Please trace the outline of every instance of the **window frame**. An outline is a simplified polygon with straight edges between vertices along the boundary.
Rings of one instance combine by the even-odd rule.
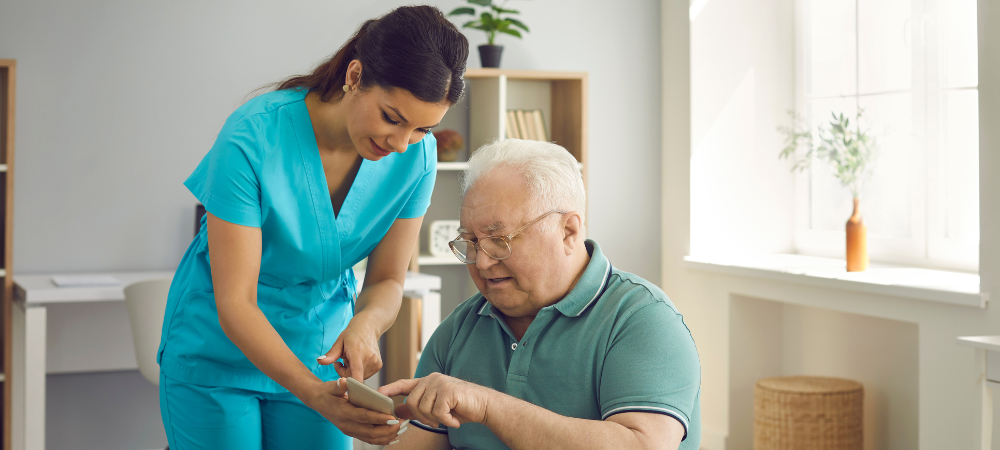
[[[862,34],[859,7],[862,0],[854,0],[854,82],[853,95],[808,95],[807,88],[811,59],[810,22],[811,4],[817,0],[795,0],[795,109],[811,125],[811,107],[813,102],[829,99],[853,100],[855,108],[867,97],[903,92],[911,93],[913,133],[918,136],[919,156],[914,164],[908,198],[910,203],[910,237],[873,233],[869,226],[867,241],[869,255],[873,261],[978,272],[979,260],[978,235],[974,242],[943,236],[947,211],[943,194],[939,194],[947,174],[942,167],[944,156],[940,149],[944,144],[945,109],[940,106],[945,91],[978,90],[978,80],[976,86],[945,86],[941,84],[943,34],[929,18],[935,13],[939,2],[948,0],[911,0],[912,18],[907,21],[911,45],[911,84],[908,90],[889,90],[878,92],[862,92],[860,83]],[[812,228],[813,177],[829,170],[825,163],[816,163],[807,171],[794,174],[795,220],[793,242],[797,253],[830,257],[842,257],[845,250],[845,231]],[[860,201],[863,218],[865,214],[865,198],[863,193]],[[850,214],[848,210],[842,215],[845,224]]]

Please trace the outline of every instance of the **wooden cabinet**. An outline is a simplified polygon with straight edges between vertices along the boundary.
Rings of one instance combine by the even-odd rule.
[[[14,121],[16,66],[15,60],[0,59],[0,228],[0,250],[3,265],[0,269],[0,275],[3,281],[3,289],[0,295],[0,315],[0,386],[0,402],[2,406],[0,415],[0,449],[11,449],[12,388],[8,376],[12,371],[12,353],[11,349],[12,337],[13,290],[12,273],[13,166],[14,152]]]
[[[400,379],[413,378],[421,351],[422,305],[422,298],[404,296],[395,321],[385,335],[385,352],[383,356],[384,366],[383,372],[384,376],[383,384],[391,383]],[[398,405],[404,397],[400,396],[395,400]]]

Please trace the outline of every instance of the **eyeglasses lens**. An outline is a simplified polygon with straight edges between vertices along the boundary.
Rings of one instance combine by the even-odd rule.
[[[480,241],[480,247],[489,255],[495,259],[502,260],[510,256],[511,250],[506,241],[499,238],[492,238],[490,239],[484,239]]]
[[[495,259],[502,260],[510,256],[511,250],[509,246],[505,240],[498,238],[484,239],[479,241],[480,248],[489,256]],[[470,241],[458,240],[450,243],[452,250],[461,261],[467,264],[472,264],[476,263],[477,255],[476,245]]]
[[[475,263],[476,255],[476,250],[474,244],[468,241],[453,241],[451,244],[451,248],[456,255],[463,263],[470,264]]]

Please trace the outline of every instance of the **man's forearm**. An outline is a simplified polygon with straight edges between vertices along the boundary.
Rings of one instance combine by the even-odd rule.
[[[643,448],[642,443],[634,431],[620,424],[608,421],[590,420],[566,417],[514,397],[495,391],[491,391],[486,410],[485,425],[510,448],[516,450],[535,448],[558,449],[634,449]]]

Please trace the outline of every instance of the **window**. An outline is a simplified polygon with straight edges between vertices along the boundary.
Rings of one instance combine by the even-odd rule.
[[[868,227],[869,254],[872,260],[978,271],[979,217],[979,144],[976,0],[798,0],[796,35],[796,107],[812,129],[829,120],[831,111],[853,117],[859,109],[863,110],[864,122],[876,134],[881,154],[870,182],[861,195],[862,214]],[[818,163],[796,181],[796,223],[795,244],[800,253],[832,256],[843,252],[845,223],[852,209],[851,193],[833,177],[827,164]]]

